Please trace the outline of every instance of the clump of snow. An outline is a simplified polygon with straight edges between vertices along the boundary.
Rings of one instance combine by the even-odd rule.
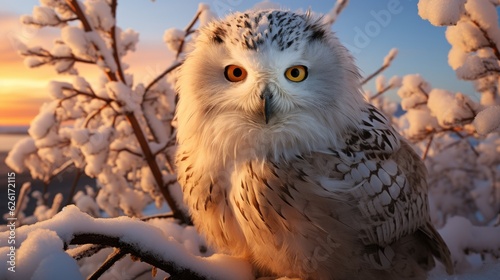
[[[402,85],[402,81],[401,77],[400,77],[396,75],[390,78],[388,83],[391,88],[401,87]]]
[[[88,142],[90,138],[90,134],[88,130],[86,129],[74,129],[71,133],[71,138],[75,145],[81,146],[82,145]]]
[[[456,215],[455,217],[449,218],[446,224],[439,232],[449,247],[455,266],[459,273],[465,268],[469,267],[465,252],[470,251],[478,253],[488,253],[488,252],[496,254],[500,253],[500,237],[500,227],[484,227],[472,225],[468,219]]]
[[[50,81],[48,85],[48,91],[52,96],[55,99],[59,99],[63,98],[68,95],[65,94],[65,90],[73,88],[72,87],[71,83],[56,81]]]
[[[66,45],[62,43],[56,43],[52,49],[51,52],[52,56],[56,59],[52,62],[54,62],[55,70],[59,73],[63,73],[67,72],[72,74],[76,74],[77,73],[76,69],[73,68],[74,62],[75,61],[71,59],[72,57],[72,53],[70,48]]]
[[[33,57],[26,57],[23,62],[27,67],[32,68],[38,67],[44,64],[45,64],[45,60],[41,58]]]
[[[95,53],[91,50],[93,50],[90,40],[87,38],[86,33],[82,28],[75,26],[71,26],[69,25],[61,28],[61,39],[67,46],[71,48],[72,53],[80,57],[90,59],[94,59]]]
[[[455,95],[448,91],[440,89],[434,89],[429,93],[429,97],[427,105],[431,112],[438,120],[439,124],[443,127],[447,128],[454,125],[471,122],[475,115],[475,111],[479,109],[479,105],[474,102],[466,95],[459,93],[455,94]]]
[[[85,92],[90,88],[90,84],[84,78],[80,76],[75,76],[73,79],[73,88],[79,91]]]
[[[467,0],[465,4],[465,9],[472,19],[478,23],[480,27],[493,33],[497,33],[498,36],[498,16],[497,11],[494,5],[491,1],[477,0]]]
[[[34,192],[33,195],[38,201],[38,205],[35,210],[33,215],[35,216],[37,221],[42,221],[47,220],[51,218],[58,213],[62,203],[63,197],[61,193],[56,194],[53,201],[52,205],[50,208],[45,205],[43,201],[42,194],[39,192]]]
[[[121,109],[127,112],[132,112],[140,108],[140,103],[142,100],[142,96],[137,94],[131,90],[131,88],[122,82],[117,82],[111,81],[106,84],[107,95],[118,103],[121,107]]]
[[[468,53],[464,52],[462,48],[452,46],[448,54],[448,63],[453,70],[455,70],[462,66],[466,60],[469,55]]]
[[[418,3],[418,11],[421,18],[429,20],[430,23],[437,26],[455,25],[464,13],[465,9],[464,4],[468,1],[464,0],[420,0]]]
[[[53,9],[45,6],[35,6],[33,9],[32,15],[25,15],[21,17],[21,21],[23,24],[30,25],[37,27],[46,26],[55,26],[60,25],[61,21]]]
[[[98,217],[100,216],[99,212],[99,208],[97,204],[94,199],[95,195],[95,194],[92,188],[88,186],[86,186],[86,192],[80,191],[79,191],[74,195],[73,199],[74,203],[81,211],[86,213],[93,217]]]
[[[425,104],[427,101],[428,96],[427,95],[430,90],[429,84],[418,74],[412,75],[407,75],[403,78],[401,87],[397,93],[402,99],[401,103],[403,110],[408,110],[411,108],[415,108]]]
[[[396,48],[394,48],[390,50],[388,54],[384,57],[383,66],[389,66],[390,64],[394,59],[397,55],[398,53],[398,49]]]
[[[335,5],[328,13],[324,14],[323,18],[323,22],[326,24],[331,25],[336,21],[338,16],[343,8],[348,5],[349,1],[350,0],[337,0]]]
[[[54,10],[50,8],[41,6],[34,6],[33,11],[33,21],[41,25],[49,25],[53,26],[57,25],[61,22],[60,21]]]
[[[164,34],[163,39],[167,46],[169,50],[173,52],[177,52],[181,44],[185,39],[185,32],[182,30],[175,28],[171,28],[166,30]]]
[[[97,60],[97,65],[101,67],[105,71],[117,72],[117,65],[113,57],[112,52],[107,46],[103,38],[95,31],[87,32],[85,34],[88,41],[89,42],[94,45],[99,52],[100,56],[102,60]]]
[[[210,5],[209,5],[205,3],[199,3],[198,6],[198,12],[204,12],[208,10],[210,10]]]
[[[93,0],[91,1],[85,1],[84,3],[85,11],[88,15],[88,17],[91,21],[92,26],[97,29],[100,29],[104,31],[108,31],[112,28],[115,23],[115,21],[111,13],[111,8],[109,4],[104,0]]]
[[[454,97],[452,93],[446,90],[438,89],[433,89],[429,94],[429,96],[427,105],[431,111],[433,115],[437,117],[440,125],[444,126],[448,126],[450,125],[447,121],[449,113],[449,106],[454,103]]]
[[[500,128],[500,106],[491,106],[478,113],[474,120],[473,124],[476,130],[480,134],[485,135]]]
[[[118,47],[118,53],[121,57],[125,55],[127,51],[134,51],[136,50],[136,46],[139,41],[139,33],[131,29],[127,29],[124,31],[121,30],[121,28],[116,28],[120,42],[117,47]]]
[[[55,110],[57,106],[57,100],[52,102],[43,104],[38,115],[33,119],[30,125],[28,132],[34,139],[39,139],[45,137],[48,133],[51,128],[55,125],[56,121]]]
[[[83,279],[76,261],[72,259],[69,255],[64,252],[63,247],[63,242],[53,230],[42,228],[35,228],[24,236],[22,239],[17,239],[15,244],[20,244],[16,252],[16,272],[13,273],[4,269],[0,273],[0,278],[5,279],[60,279],[63,274],[65,279]],[[7,247],[6,239],[2,238],[1,251],[4,251]],[[6,263],[6,253],[0,256],[2,263]]]
[[[445,34],[448,41],[452,46],[460,49],[464,52],[468,52],[475,51],[483,47],[488,46],[488,42],[476,25],[469,21],[459,21],[455,26],[451,26],[447,28]]]
[[[488,74],[492,72],[500,72],[500,66],[496,58],[482,58],[476,55],[469,55],[465,60],[462,66],[458,67],[456,70],[457,77],[464,80],[475,80],[483,77]]]
[[[437,127],[438,127],[436,119],[431,116],[428,110],[422,109],[412,109],[405,114],[404,118],[399,121],[407,123],[405,124],[400,122],[400,126],[405,128],[402,133],[407,137],[411,139],[419,139],[428,132],[432,131]]]
[[[480,143],[476,149],[479,153],[477,160],[477,166],[494,166],[500,164],[500,149],[497,148],[500,147],[500,133],[489,133],[484,140]],[[495,201],[500,201],[500,192],[496,192],[496,197],[492,197],[497,200]],[[495,182],[495,188],[500,188],[499,182]],[[495,177],[490,179],[491,181],[495,180]]]
[[[70,279],[74,280],[85,279],[80,272],[79,266],[77,262],[65,252],[56,252],[58,253],[53,253],[44,257],[33,274],[32,280],[59,279]]]
[[[216,19],[218,17],[212,11],[210,8],[210,6],[204,3],[200,3],[198,7],[198,12],[200,12],[199,21],[199,25],[200,27],[203,26]]]
[[[107,156],[108,151],[109,153],[109,144],[114,134],[113,128],[101,126],[97,131],[90,135],[89,141],[84,144],[81,148],[83,154],[85,155],[87,164],[85,167],[85,172],[89,175],[94,177],[101,173],[106,162]]]
[[[382,91],[385,86],[386,81],[385,76],[381,75],[380,75],[376,78],[375,82],[376,88],[376,90],[380,92],[381,91]]]
[[[185,245],[192,249],[203,244],[199,244],[200,238],[193,229],[175,235],[186,241],[179,242],[176,238],[171,238],[158,228],[142,221],[125,217],[101,219],[95,219],[81,212],[76,206],[71,205],[66,207],[52,219],[32,225],[28,225],[17,229],[16,236],[16,242],[22,244],[19,250],[19,264],[24,263],[27,267],[23,272],[21,279],[29,279],[33,276],[36,269],[42,265],[44,257],[61,252],[63,242],[70,242],[74,235],[80,233],[92,233],[118,237],[123,241],[135,246],[143,252],[148,252],[166,261],[172,261],[182,267],[186,267],[214,279],[254,279],[251,266],[247,261],[241,259],[219,254],[215,254],[208,257],[201,257],[193,255],[186,249]],[[4,250],[9,232],[1,232],[0,237],[0,250]],[[68,274],[73,275],[73,267],[69,266]],[[2,254],[0,260],[5,262],[6,254]],[[21,262],[21,252],[28,252],[31,254],[24,254]],[[176,227],[170,227],[170,232],[174,231]],[[176,230],[184,230],[181,226]],[[188,243],[187,238],[192,239]]]
[[[8,166],[17,173],[22,173],[25,169],[25,161],[29,155],[35,153],[37,150],[33,138],[27,137],[22,139],[17,142],[9,153],[5,161]]]

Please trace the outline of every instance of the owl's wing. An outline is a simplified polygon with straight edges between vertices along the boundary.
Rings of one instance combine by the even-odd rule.
[[[340,191],[349,195],[356,204],[363,221],[360,227],[360,238],[366,247],[366,255],[370,262],[383,268],[390,264],[390,260],[394,255],[394,250],[414,250],[415,257],[421,262],[426,261],[429,270],[434,264],[429,251],[445,264],[448,272],[452,271],[449,249],[431,224],[428,209],[426,173],[425,167],[418,156],[412,149],[392,128],[385,117],[373,107],[368,107],[365,112],[360,127],[352,131],[345,146],[340,149],[329,151],[332,157],[332,161],[338,161],[330,175],[330,180],[323,180],[324,187],[330,187],[333,192]],[[351,182],[346,189],[342,187],[338,180]],[[419,248],[423,246],[427,249]]]

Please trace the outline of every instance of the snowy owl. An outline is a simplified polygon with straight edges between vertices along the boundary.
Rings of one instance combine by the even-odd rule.
[[[360,92],[358,71],[350,55],[322,20],[311,15],[278,10],[265,10],[232,14],[201,29],[179,72],[178,87],[179,101],[176,115],[178,122],[178,145],[177,158],[178,178],[194,223],[210,244],[221,252],[250,260],[258,277],[284,276],[305,279],[425,279],[427,271],[435,265],[434,256],[452,273],[449,249],[430,222],[425,167],[420,159],[377,109],[367,103]]]

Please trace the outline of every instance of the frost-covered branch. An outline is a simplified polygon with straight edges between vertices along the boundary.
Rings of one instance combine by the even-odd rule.
[[[183,62],[178,61],[180,55],[183,51],[186,41],[187,37],[195,32],[194,28],[195,24],[199,21],[199,18],[206,8],[204,5],[200,5],[199,9],[191,21],[182,32],[175,28],[167,30],[165,33],[165,40],[172,50],[175,49],[175,57],[176,59],[173,64],[166,69],[161,73],[146,86],[145,91],[144,97],[146,97],[148,92],[151,88],[168,74],[180,66]],[[172,35],[176,34],[176,36]]]
[[[167,185],[165,185],[162,174],[159,167],[148,143],[142,132],[142,129],[138,122],[133,113],[126,114],[126,116],[130,123],[135,133],[140,146],[143,151],[144,156],[159,187],[163,195],[174,214],[174,216],[183,222],[187,224],[191,224],[190,218],[179,208],[179,206],[170,193]]]
[[[166,225],[164,224],[160,227],[135,219],[124,217],[109,219],[95,219],[82,212],[76,207],[71,205],[49,220],[18,228],[16,234],[16,242],[30,244],[31,247],[21,246],[17,253],[22,256],[29,252],[32,252],[31,265],[22,270],[20,277],[31,275],[36,270],[52,264],[43,260],[55,258],[61,261],[71,257],[62,250],[72,244],[97,244],[116,248],[168,273],[173,277],[182,275],[183,279],[252,279],[253,275],[250,264],[242,260],[223,255],[213,255],[206,257],[202,257],[199,248],[204,246],[192,227],[181,227],[172,220]],[[3,231],[0,235],[0,250],[8,245],[6,241],[9,233]],[[58,244],[48,254],[42,255],[37,253],[44,249],[44,244]],[[46,237],[44,243],[32,243],[42,235]],[[7,255],[2,253],[0,260],[5,262]],[[9,272],[1,271],[0,278],[6,278],[3,274]],[[101,247],[90,247],[92,251]],[[87,253],[90,246],[85,245]],[[82,254],[72,254],[76,256],[82,256]],[[76,273],[80,274],[76,266]],[[76,249],[70,249],[73,253]]]
[[[100,207],[113,216],[123,211],[129,215],[140,215],[140,209],[153,199],[159,207],[162,196],[177,217],[183,221],[189,222],[189,217],[181,210],[172,196],[170,188],[179,188],[176,184],[164,183],[163,177],[174,172],[171,154],[174,143],[170,140],[176,131],[170,123],[176,106],[172,102],[174,94],[166,82],[158,83],[182,63],[177,61],[145,88],[143,84],[133,85],[131,75],[124,72],[126,68],[122,60],[128,51],[133,51],[138,40],[138,34],[131,30],[122,31],[116,24],[117,1],[96,0],[92,1],[64,0],[62,1],[42,2],[40,7],[35,7],[33,17],[25,16],[25,21],[40,27],[51,26],[61,28],[61,36],[53,50],[21,45],[21,54],[25,56],[29,66],[54,65],[59,72],[74,75],[73,82],[52,82],[49,88],[53,101],[47,104],[31,125],[30,134],[34,139],[30,154],[21,151],[21,146],[15,147],[8,157],[10,164],[15,163],[18,170],[28,167],[34,177],[44,179],[47,185],[53,177],[54,171],[68,160],[91,177],[95,177],[102,188],[97,198]],[[106,78],[103,84],[92,84],[78,75],[76,62],[93,64],[100,69]],[[193,27],[200,17],[208,19],[209,10],[206,5],[200,5],[200,9],[185,31],[185,37],[194,33]],[[144,97],[151,92],[155,92],[155,102],[145,101]],[[135,201],[129,197],[141,193],[142,199]],[[73,127],[62,127],[63,122],[71,122]],[[179,56],[184,48],[179,48],[175,56]],[[74,25],[77,20],[81,25]],[[164,150],[158,151],[160,145]],[[112,200],[111,205],[105,205]]]
[[[83,172],[82,170],[78,169],[77,168],[76,173],[71,186],[69,194],[67,198],[65,206],[66,206],[72,203],[76,188],[79,181]]]
[[[126,83],[125,77],[120,57],[119,58],[118,47],[117,32],[116,25],[112,25],[108,35],[109,36],[111,37],[111,41],[113,54],[113,57],[117,66],[118,79],[124,83]],[[110,3],[112,17],[116,20],[116,12],[117,4],[118,6],[117,0],[111,0],[111,5]]]
[[[466,255],[477,253],[483,255],[490,255],[495,258],[500,260],[500,239],[497,237],[500,236],[500,227],[486,227],[474,226],[468,219],[456,216],[450,219],[444,228],[440,229],[440,234],[444,237],[450,249],[456,267],[460,269],[467,267]]]
[[[124,250],[120,249],[115,249],[112,254],[110,254],[104,263],[91,275],[86,279],[91,280],[96,280],[100,277],[118,261],[124,257],[125,257],[127,253]]]
[[[500,73],[500,42],[498,39],[500,35],[500,28],[498,24],[498,16],[494,1],[461,1],[437,4],[438,3],[428,0],[420,0],[418,5],[419,9],[419,15],[434,25],[439,26],[447,26],[446,37],[451,46],[448,62],[455,71],[459,79],[473,81],[477,91],[482,93],[481,104],[486,105],[500,105],[499,81]]]
[[[335,5],[332,9],[331,11],[326,14],[325,14],[323,19],[325,24],[332,25],[334,24],[338,17],[344,9],[345,9],[349,2],[349,0],[337,0]]]
[[[187,279],[209,279],[209,277],[192,270],[188,267],[183,267],[176,263],[175,258],[168,260],[160,259],[163,254],[159,254],[158,250],[150,250],[142,248],[136,242],[127,242],[119,237],[90,233],[80,233],[74,235],[69,244],[75,245],[90,244],[97,244],[111,247],[118,248],[106,261],[95,273],[91,275],[88,279],[96,279],[99,277],[116,262],[128,254],[132,255],[140,260],[169,273],[172,277],[180,274]]]
[[[369,101],[372,101],[380,96],[389,90],[397,88],[401,86],[401,81],[400,77],[396,76],[392,77],[386,85],[385,81],[385,77],[383,75],[379,75],[376,81],[377,94],[376,92],[374,95],[369,96]]]
[[[380,74],[391,65],[391,63],[393,60],[397,55],[398,50],[394,48],[392,49],[391,49],[384,59],[382,66],[373,73],[365,78],[360,82],[360,85],[363,85],[367,83],[367,82],[375,77]]]

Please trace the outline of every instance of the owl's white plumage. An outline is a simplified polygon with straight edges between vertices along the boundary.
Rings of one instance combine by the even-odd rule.
[[[177,156],[178,178],[195,225],[206,237],[209,243],[226,253],[245,258],[254,263],[257,275],[298,277],[308,279],[423,279],[427,270],[434,266],[433,255],[445,263],[448,271],[452,270],[448,249],[431,224],[428,212],[425,169],[419,158],[390,126],[384,116],[365,102],[359,90],[359,75],[350,55],[321,21],[310,16],[286,11],[270,10],[233,14],[202,29],[191,52],[181,68],[178,82],[179,100],[177,111],[179,148]],[[307,74],[296,81],[286,72],[298,66]],[[234,80],[228,74],[231,64],[239,69]]]

